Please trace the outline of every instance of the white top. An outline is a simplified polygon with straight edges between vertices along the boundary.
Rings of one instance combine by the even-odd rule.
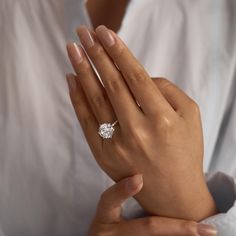
[[[0,0],[0,45],[1,49],[0,64],[0,212],[0,236],[71,236],[85,235],[90,221],[94,214],[99,196],[111,183],[110,179],[102,172],[93,159],[82,133],[69,100],[64,74],[71,70],[66,56],[65,45],[68,40],[75,39],[74,28],[81,24],[90,24],[81,0],[50,0],[46,1],[26,0]],[[199,103],[202,113],[206,147],[205,162],[205,170],[215,171],[220,170],[236,178],[236,125],[234,121],[236,117],[235,91],[236,43],[236,0],[133,0],[127,13],[120,32],[121,36],[139,59],[153,76],[164,76],[175,82]],[[232,206],[235,199],[234,182],[224,178],[214,177],[210,184],[213,193],[222,209],[226,212],[231,208],[227,214],[219,215],[207,220],[216,224],[221,236],[236,235],[236,210]],[[131,201],[126,204],[126,215],[133,215],[140,209]],[[222,196],[217,192],[225,186],[229,186]],[[224,197],[230,193],[230,200]]]

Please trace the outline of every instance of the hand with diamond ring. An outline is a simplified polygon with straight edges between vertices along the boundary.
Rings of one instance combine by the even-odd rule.
[[[88,143],[100,167],[116,182],[126,177],[142,173],[144,180],[144,188],[134,197],[149,214],[195,220],[198,221],[215,213],[216,212],[214,200],[209,192],[204,179],[203,168],[203,141],[200,114],[198,107],[195,102],[182,91],[169,81],[161,78],[151,79],[146,71],[135,58],[122,41],[115,33],[103,26],[99,26],[94,32],[84,27],[79,28],[78,33],[84,49],[73,42],[68,44],[68,53],[77,76],[71,74],[67,76],[72,103]],[[106,123],[112,124],[117,120],[117,124],[113,126],[114,132],[112,138],[104,139],[98,134],[99,125]],[[92,68],[88,56],[95,66],[97,73]],[[98,79],[97,72],[99,74],[102,84]],[[105,128],[104,132],[110,132]]]

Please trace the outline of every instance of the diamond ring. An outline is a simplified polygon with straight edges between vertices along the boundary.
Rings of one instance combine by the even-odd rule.
[[[98,134],[104,139],[111,139],[115,130],[114,126],[119,122],[117,121],[116,120],[113,124],[109,123],[104,123],[99,126]]]

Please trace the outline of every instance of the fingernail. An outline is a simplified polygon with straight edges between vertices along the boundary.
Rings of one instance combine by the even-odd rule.
[[[74,76],[71,74],[70,74],[66,75],[66,76],[69,88],[70,91],[75,91],[77,87],[76,81]]]
[[[73,62],[73,64],[77,65],[81,63],[83,60],[82,49],[75,43],[69,43],[67,46],[67,47],[69,54],[70,57]]]
[[[136,175],[134,176],[129,178],[126,183],[126,188],[128,192],[132,192],[140,188],[141,188],[141,187],[143,184],[143,179],[142,175]]]
[[[215,236],[217,235],[217,231],[215,227],[210,225],[204,224],[198,224],[197,227],[197,231],[199,235],[204,236]]]
[[[99,26],[96,30],[96,32],[99,38],[105,46],[110,47],[114,45],[115,43],[115,39],[114,37],[110,32],[105,26]]]
[[[75,57],[76,61],[78,64],[82,62],[83,60],[83,58],[81,50],[77,44],[75,43],[73,43],[74,48],[76,53]]]
[[[87,28],[84,26],[80,27],[78,30],[78,34],[80,38],[81,42],[82,43],[84,47],[89,48],[93,47],[95,45],[95,41],[92,35],[88,29],[89,28]]]

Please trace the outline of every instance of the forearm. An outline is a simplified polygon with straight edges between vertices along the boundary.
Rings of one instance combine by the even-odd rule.
[[[129,0],[118,0],[120,1],[114,0],[88,0],[87,3],[87,7],[88,11],[93,27],[95,28],[100,25],[105,25],[111,29],[116,32],[119,30],[120,26],[126,10]]]

